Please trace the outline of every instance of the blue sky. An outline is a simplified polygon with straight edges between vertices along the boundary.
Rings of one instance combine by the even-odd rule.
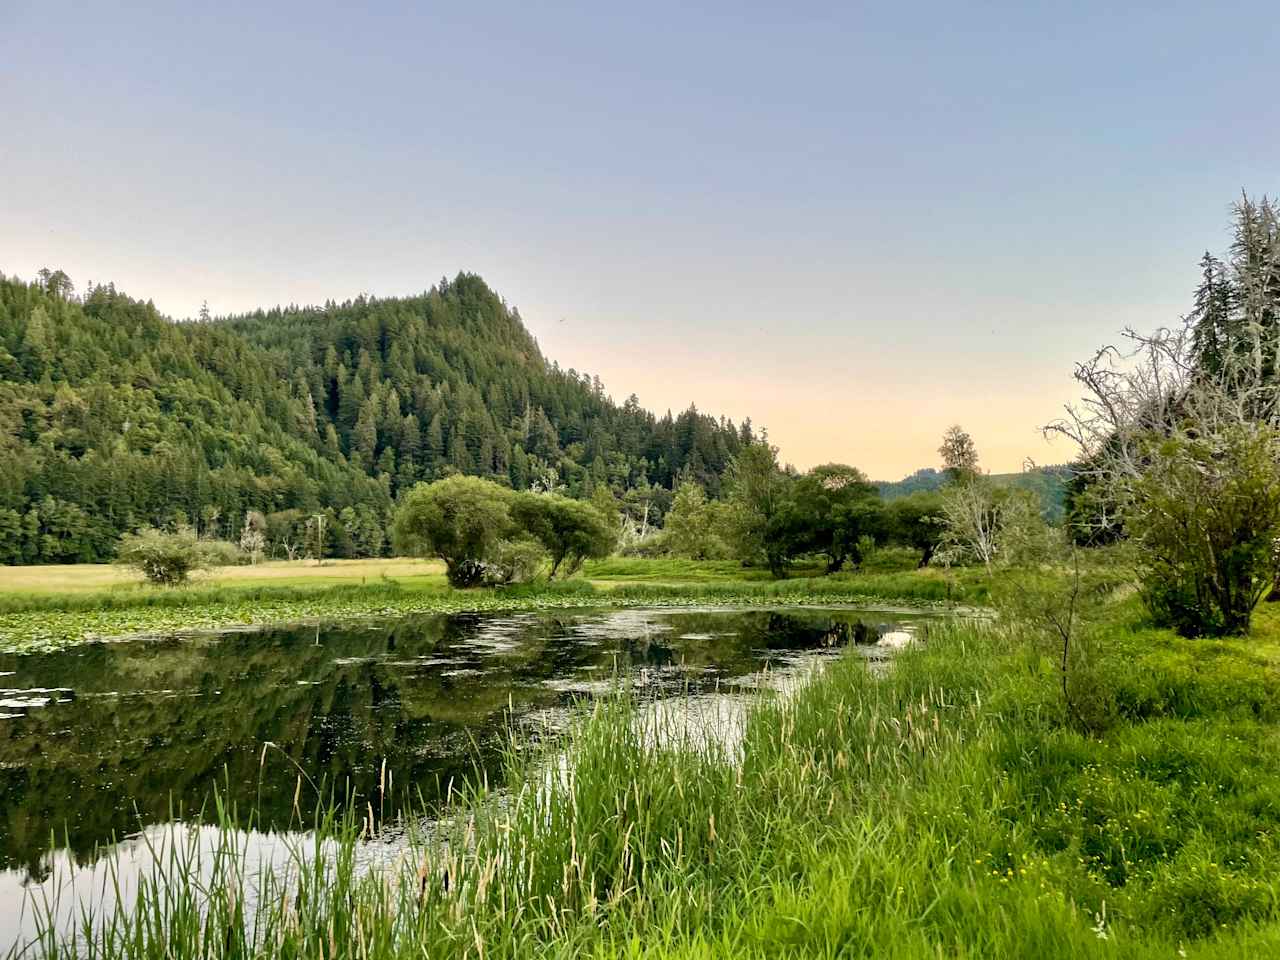
[[[0,100],[7,108],[0,148],[0,271],[29,277],[43,265],[63,267],[78,283],[110,281],[177,317],[283,303],[414,292],[462,269],[479,272],[518,308],[551,359],[600,375],[619,400],[634,390],[651,409],[698,407],[768,426],[784,457],[802,466],[838,459],[888,479],[935,461],[939,435],[953,420],[967,426],[991,470],[1066,459],[1070,450],[1046,447],[1036,430],[1073,394],[1070,367],[1127,324],[1150,328],[1186,310],[1201,252],[1225,247],[1228,206],[1241,190],[1279,190],[1278,21],[1268,4],[876,4],[872,5],[462,4],[78,4],[0,0]]]

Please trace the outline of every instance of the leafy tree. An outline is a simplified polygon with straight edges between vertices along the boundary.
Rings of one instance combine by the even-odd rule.
[[[511,491],[491,481],[474,477],[454,476],[428,484],[418,484],[403,498],[394,515],[393,540],[399,552],[438,557],[444,561],[449,582],[456,587],[478,586],[485,577],[485,564],[493,559],[500,543],[517,532],[510,513],[514,497]]]
[[[210,566],[209,556],[192,529],[185,528],[172,532],[166,532],[148,526],[133,534],[121,536],[117,552],[117,562],[137,569],[152,583],[165,586],[174,586],[186,581],[191,572]]]
[[[730,464],[725,480],[729,489],[730,517],[733,545],[744,561],[755,562],[763,560],[775,577],[783,577],[794,554],[794,523],[789,511],[792,480],[779,468],[776,449],[765,437],[746,445]]]
[[[517,526],[542,545],[548,553],[551,562],[549,578],[553,579],[563,566],[566,576],[576,572],[586,559],[607,557],[618,542],[616,529],[592,503],[570,499],[559,495],[527,492],[516,495],[511,505],[511,516]]]
[[[283,553],[287,559],[291,561],[297,558],[305,548],[306,532],[306,518],[303,512],[297,509],[290,509],[271,513],[266,516],[266,536],[273,554]]]
[[[921,555],[918,567],[923,568],[928,566],[940,544],[944,534],[942,515],[942,497],[936,493],[923,491],[910,494],[893,501],[887,507],[887,523],[892,540],[920,551]]]
[[[944,435],[938,451],[942,459],[944,470],[953,481],[976,473],[978,465],[978,456],[976,447],[970,435],[960,425],[956,424],[948,428]]]
[[[731,552],[725,541],[728,520],[726,506],[720,502],[708,500],[701,485],[693,481],[685,481],[676,489],[672,505],[666,515],[663,528],[668,551],[677,556],[698,560],[721,559],[731,556]]]
[[[858,469],[842,464],[828,464],[814,468],[794,482],[790,507],[795,533],[796,547],[806,552],[815,552],[827,555],[827,573],[838,572],[848,560],[856,566],[862,561],[862,538],[882,539],[886,533],[884,513],[877,488]]]

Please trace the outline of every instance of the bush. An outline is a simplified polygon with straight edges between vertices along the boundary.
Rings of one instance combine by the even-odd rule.
[[[242,565],[251,558],[235,544],[224,540],[200,540],[200,547],[207,565],[213,567]]]
[[[727,506],[717,501],[709,501],[701,485],[687,480],[676,490],[672,506],[664,519],[664,530],[663,544],[670,555],[697,560],[730,559],[731,552],[725,538],[728,529]]]
[[[669,544],[669,538],[664,530],[657,530],[644,537],[632,540],[622,547],[618,554],[625,557],[652,559],[664,558],[670,556],[673,552]]]
[[[1126,528],[1139,544],[1139,572],[1143,598],[1157,624],[1170,626],[1184,636],[1220,636],[1247,632],[1254,607],[1277,581],[1276,541],[1280,533],[1280,434],[1262,424],[1240,424],[1209,437],[1178,436],[1156,441],[1148,451],[1149,465],[1134,491],[1133,504],[1126,514]]]
[[[116,562],[137,569],[151,582],[159,585],[172,586],[185,582],[191,572],[214,565],[207,544],[201,542],[189,527],[170,533],[149,527],[121,537],[117,551]]]

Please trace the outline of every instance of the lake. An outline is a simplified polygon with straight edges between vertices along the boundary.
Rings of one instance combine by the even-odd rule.
[[[252,845],[268,851],[298,825],[295,803],[308,814],[319,794],[345,800],[379,821],[427,817],[445,801],[449,784],[500,773],[500,752],[511,737],[531,737],[566,720],[576,702],[610,689],[623,674],[639,695],[667,706],[737,700],[765,679],[772,685],[850,644],[871,661],[881,661],[920,630],[927,615],[859,610],[790,608],[785,610],[645,610],[420,616],[391,620],[204,634],[81,645],[55,654],[0,655],[0,953],[33,932],[27,894],[45,897],[62,890],[64,913],[102,880],[102,859],[114,851],[122,862],[137,862],[173,825],[211,819],[213,793],[251,824]],[[71,866],[82,875],[68,888]]]

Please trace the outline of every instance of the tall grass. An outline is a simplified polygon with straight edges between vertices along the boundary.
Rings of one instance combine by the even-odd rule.
[[[480,786],[456,801],[447,820],[412,840],[387,870],[356,869],[361,823],[321,817],[319,834],[332,849],[252,882],[230,866],[204,884],[194,864],[166,863],[131,912],[107,916],[89,943],[46,938],[40,946],[51,956],[138,957],[858,956],[873,957],[1227,957],[1280,955],[1279,767],[1274,714],[1237,711],[1205,694],[1250,668],[1276,680],[1245,648],[1229,646],[1193,680],[1181,675],[1169,650],[1138,657],[1119,640],[1113,671],[1123,679],[1140,670],[1143,682],[1116,695],[1123,714],[1142,690],[1143,719],[1121,717],[1103,737],[1087,737],[1069,727],[1050,671],[1032,657],[1018,624],[931,624],[922,647],[904,652],[887,675],[878,678],[856,657],[843,658],[788,696],[761,695],[729,748],[624,691],[589,706],[569,731],[534,750],[512,748],[503,793]],[[1170,683],[1200,707],[1192,716],[1146,695]],[[1142,629],[1112,626],[1131,641]],[[1162,638],[1180,655],[1184,641]]]

